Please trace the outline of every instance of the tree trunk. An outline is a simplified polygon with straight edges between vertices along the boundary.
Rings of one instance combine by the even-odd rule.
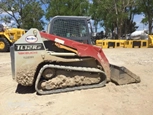
[[[96,19],[94,22],[95,30],[95,32],[97,32],[98,26],[98,21]]]
[[[148,26],[149,30],[149,34],[152,34],[152,19],[149,19],[149,23]]]
[[[117,37],[116,39],[120,39],[121,37],[121,32],[122,28],[121,30],[121,24],[118,28]]]

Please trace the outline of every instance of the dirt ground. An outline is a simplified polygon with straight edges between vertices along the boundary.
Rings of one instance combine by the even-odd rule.
[[[36,94],[32,87],[25,88],[25,87],[18,86],[16,82],[12,80],[11,72],[10,57],[10,53],[0,53],[0,114],[3,115],[152,115],[153,113],[153,49],[124,49],[120,49],[105,49],[104,51],[110,62],[114,64],[125,66],[133,72],[141,77],[141,83],[118,86],[112,83],[108,83],[105,87],[93,89],[75,91],[71,92],[41,96]]]

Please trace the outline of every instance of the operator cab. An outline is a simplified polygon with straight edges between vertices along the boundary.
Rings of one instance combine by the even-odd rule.
[[[90,18],[82,16],[55,16],[50,22],[48,26],[48,28],[47,33],[55,35],[66,38],[80,42],[88,44],[92,44],[91,37],[92,39],[91,33],[89,32],[93,31],[89,29],[92,29],[87,26],[89,26]]]

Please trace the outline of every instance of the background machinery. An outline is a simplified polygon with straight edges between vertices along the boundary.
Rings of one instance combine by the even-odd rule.
[[[132,33],[127,35],[128,36],[123,37],[120,39],[106,38],[105,36],[105,38],[101,36],[96,37],[95,42],[94,42],[96,46],[100,46],[102,48],[153,48],[153,35],[151,35],[147,34],[147,31],[145,30],[141,30],[143,31],[136,31]]]
[[[153,35],[148,35],[148,39],[143,39],[131,40],[117,39],[119,40],[109,39],[104,39],[94,40],[97,42],[95,42],[96,44],[94,45],[99,46],[102,48],[153,48]]]
[[[140,78],[136,75],[124,67],[118,67],[120,66],[110,64],[107,59],[101,48],[96,46],[92,45],[91,34],[90,32],[92,31],[90,27],[89,19],[85,17],[67,16],[55,16],[52,20],[48,26],[47,32],[40,32],[34,28],[31,29],[15,42],[10,49],[11,51],[11,58],[12,74],[13,78],[20,84],[24,86],[29,86],[34,85],[37,93],[42,94],[50,94],[76,90],[82,89],[95,88],[104,86],[106,83],[110,81],[120,85],[132,83],[140,83]]]
[[[2,29],[1,27],[0,31],[1,29],[0,34],[0,52],[5,52],[9,51],[11,45],[21,37],[25,32],[23,29],[14,28]]]

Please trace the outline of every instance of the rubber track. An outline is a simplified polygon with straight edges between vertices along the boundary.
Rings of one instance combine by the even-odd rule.
[[[35,85],[35,89],[37,92],[37,93],[42,95],[51,94],[66,92],[71,91],[84,89],[88,89],[102,87],[106,84],[106,76],[104,72],[104,71],[101,70],[96,68],[79,67],[67,66],[55,65],[51,64],[47,64],[43,66],[40,70],[38,75],[36,79]],[[88,85],[80,86],[70,87],[62,89],[54,89],[47,91],[43,91],[38,89],[38,84],[40,80],[41,76],[43,72],[46,68],[52,68],[59,69],[70,70],[77,71],[88,72],[99,73],[101,74],[101,78],[105,80],[102,81],[98,84]],[[105,79],[103,78],[105,75]]]

